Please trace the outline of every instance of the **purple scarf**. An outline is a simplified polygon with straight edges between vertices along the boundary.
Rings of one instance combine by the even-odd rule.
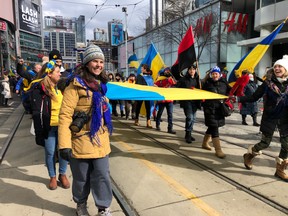
[[[111,118],[111,115],[108,104],[106,101],[105,97],[104,97],[107,91],[107,87],[106,84],[100,83],[96,79],[94,82],[90,82],[90,83],[84,80],[77,76],[76,78],[78,82],[82,85],[87,87],[87,96],[90,97],[89,94],[88,89],[92,91],[93,92],[92,99],[92,108],[91,117],[90,134],[89,134],[91,141],[95,136],[97,144],[101,145],[99,138],[97,135],[97,131],[100,129],[101,125],[101,120],[103,117],[104,121],[104,125],[106,125],[111,136],[113,129]]]

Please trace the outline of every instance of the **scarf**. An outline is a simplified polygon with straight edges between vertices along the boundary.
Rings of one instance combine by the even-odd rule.
[[[288,85],[286,88],[284,92],[282,93],[281,91],[273,81],[269,80],[269,81],[267,80],[266,82],[269,89],[273,92],[279,96],[276,99],[276,104],[274,109],[271,114],[272,117],[277,118],[281,115],[282,111],[288,107]]]
[[[89,134],[91,141],[95,139],[97,144],[101,146],[100,140],[97,134],[97,133],[101,126],[101,121],[103,117],[104,120],[104,125],[106,125],[111,136],[113,129],[111,118],[111,114],[109,110],[109,106],[107,101],[105,95],[107,91],[107,86],[99,81],[95,80],[92,82],[87,82],[87,81],[80,78],[80,77],[76,76],[77,81],[81,84],[81,85],[86,87],[87,96],[90,97],[88,90],[91,90],[93,93],[92,97],[91,118],[90,132]]]

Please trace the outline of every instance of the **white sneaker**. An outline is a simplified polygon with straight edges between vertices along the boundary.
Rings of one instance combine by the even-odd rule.
[[[109,208],[106,208],[104,212],[103,210],[99,212],[98,212],[97,216],[112,216],[112,215]]]

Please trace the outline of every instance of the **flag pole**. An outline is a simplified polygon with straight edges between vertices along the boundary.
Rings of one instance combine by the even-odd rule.
[[[198,63],[198,60],[196,60],[196,64],[198,76],[199,85],[200,89],[202,89],[202,85],[200,77],[200,73],[201,75]]]

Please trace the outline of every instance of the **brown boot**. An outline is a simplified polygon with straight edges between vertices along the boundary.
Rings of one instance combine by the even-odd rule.
[[[284,159],[284,160],[278,157],[276,157],[276,171],[274,175],[274,176],[279,178],[285,181],[286,182],[288,182],[288,176],[285,172],[285,169],[287,169],[288,163],[288,159]]]
[[[48,187],[50,190],[54,190],[57,189],[57,182],[56,177],[51,177],[50,180]]]
[[[204,149],[212,151],[211,150],[211,146],[209,144],[210,138],[211,140],[211,135],[209,134],[205,134],[204,139],[203,137],[202,148]]]
[[[139,119],[135,119],[134,125],[136,126],[140,126]]]
[[[222,151],[220,144],[220,140],[219,137],[215,137],[217,138],[212,138],[212,142],[215,149],[215,154],[217,157],[222,159],[226,157],[226,156]]]
[[[70,188],[70,184],[68,179],[67,178],[65,174],[59,174],[58,179],[60,182],[63,188],[66,189]]]
[[[152,120],[147,120],[147,126],[145,127],[149,128],[152,128],[151,121]]]
[[[253,152],[253,147],[251,144],[248,148],[248,152],[247,153],[243,155],[244,160],[244,164],[247,169],[250,170],[252,169],[252,165],[254,165],[252,163],[254,159],[256,156],[261,154],[261,151],[258,152],[254,151]]]

